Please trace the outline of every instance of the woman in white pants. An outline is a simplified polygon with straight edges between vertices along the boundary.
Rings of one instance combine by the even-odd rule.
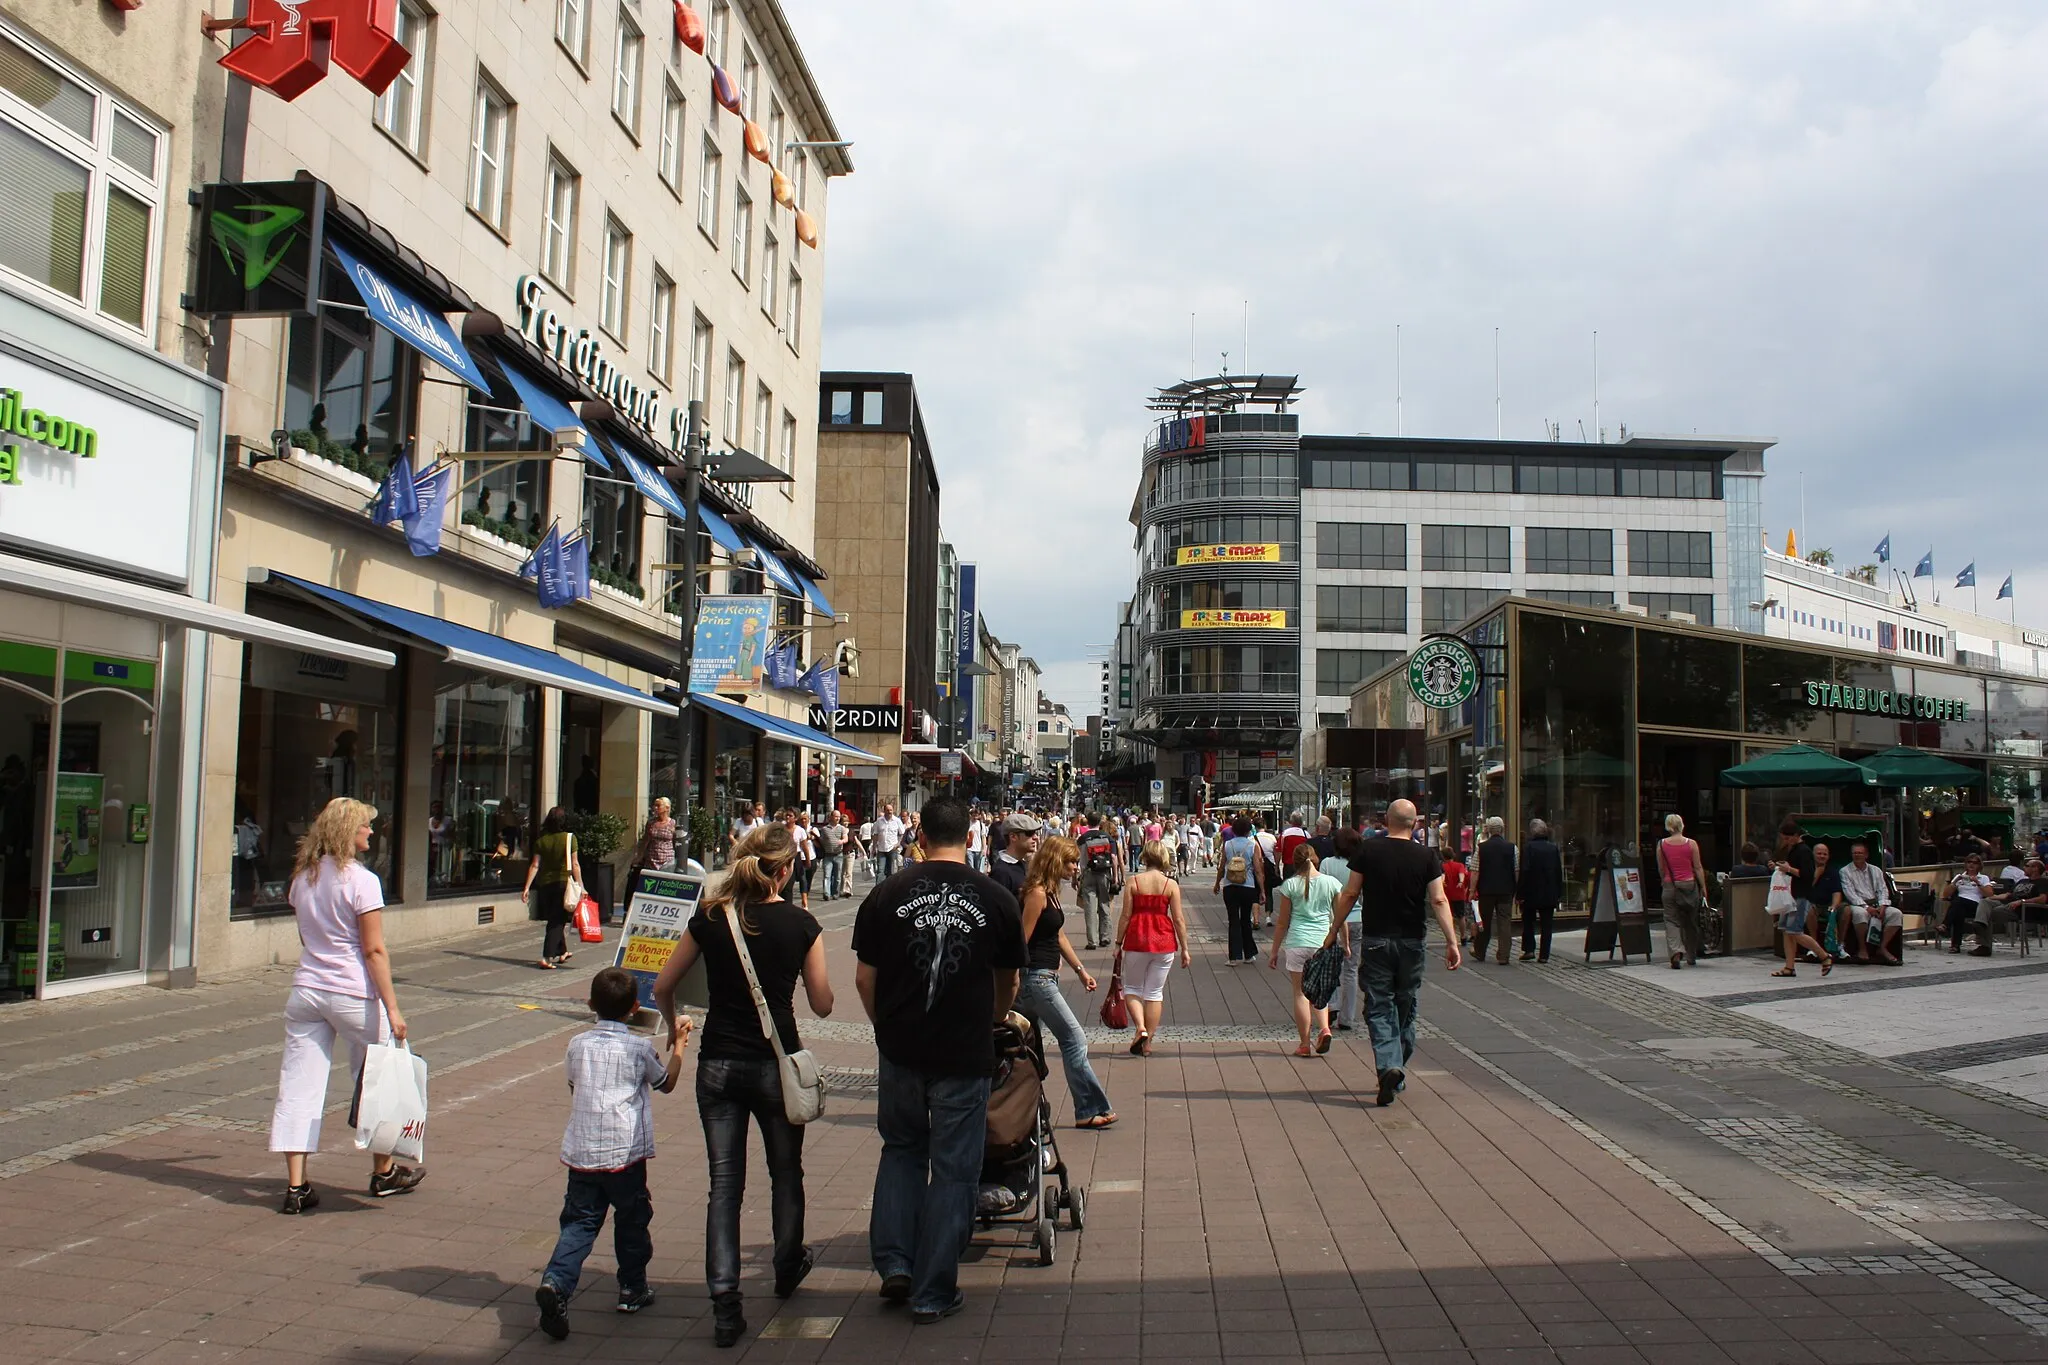
[[[379,880],[359,859],[369,846],[376,808],[349,798],[334,798],[325,806],[298,846],[289,895],[303,947],[285,1008],[286,1038],[269,1148],[284,1154],[289,1185],[280,1212],[291,1215],[309,1213],[320,1202],[306,1175],[307,1156],[319,1148],[322,1115],[337,1034],[349,1041],[353,1071],[359,1075],[370,1043],[407,1039],[407,1025],[398,1008],[381,926],[382,894]],[[406,1192],[419,1183],[423,1170],[396,1167],[390,1156],[374,1156],[368,1193],[379,1198]]]

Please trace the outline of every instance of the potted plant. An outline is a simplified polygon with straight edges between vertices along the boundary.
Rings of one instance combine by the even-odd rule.
[[[598,902],[602,919],[609,923],[612,915],[615,870],[607,860],[617,851],[630,831],[623,818],[608,812],[580,812],[572,817],[571,824],[588,893]]]

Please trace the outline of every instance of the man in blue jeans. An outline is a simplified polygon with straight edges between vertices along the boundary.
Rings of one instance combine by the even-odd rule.
[[[1350,876],[1336,903],[1326,944],[1337,941],[1352,906],[1359,905],[1358,974],[1366,993],[1366,1016],[1378,1074],[1377,1105],[1387,1107],[1405,1086],[1405,1071],[1415,1048],[1417,1007],[1424,962],[1428,918],[1433,915],[1446,941],[1446,968],[1456,971],[1463,960],[1437,852],[1412,837],[1418,814],[1412,802],[1404,799],[1393,802],[1386,811],[1387,838],[1365,840],[1350,858]]]
[[[870,1252],[886,1303],[910,1305],[915,1323],[931,1324],[960,1311],[965,1299],[958,1286],[958,1264],[969,1242],[981,1169],[995,1052],[993,1026],[1012,1007],[1026,953],[1018,902],[1008,890],[966,865],[969,810],[955,798],[938,798],[923,807],[920,840],[926,856],[878,885],[861,904],[853,930],[857,990],[874,1029],[880,1058],[877,1126],[883,1149],[876,1176],[870,1224]]]

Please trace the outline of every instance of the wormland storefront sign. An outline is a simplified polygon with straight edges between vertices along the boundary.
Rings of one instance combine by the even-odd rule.
[[[1971,719],[1969,703],[1940,697],[1808,680],[1805,685],[1805,699],[1808,706],[1819,709],[1927,720],[1967,722]]]

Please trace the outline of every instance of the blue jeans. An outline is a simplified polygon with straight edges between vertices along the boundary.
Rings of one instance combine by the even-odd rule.
[[[824,879],[824,894],[827,900],[838,898],[844,889],[844,879],[845,867],[843,854],[822,854],[819,860]]]
[[[1425,954],[1425,941],[1367,936],[1358,939],[1359,975],[1366,997],[1366,1016],[1377,1071],[1404,1070],[1415,1049],[1417,1007]]]
[[[737,1292],[740,1274],[740,1216],[745,1187],[749,1117],[761,1128],[771,1186],[771,1221],[774,1242],[773,1265],[778,1275],[793,1272],[801,1263],[804,1251],[805,1202],[802,1159],[804,1129],[788,1122],[783,1108],[778,1066],[770,1060],[702,1059],[697,1072],[696,1092],[709,1166],[705,1273],[711,1296]]]
[[[608,1209],[615,1211],[614,1238],[618,1288],[622,1297],[645,1288],[652,1247],[649,1231],[652,1213],[644,1160],[617,1172],[569,1170],[557,1245],[542,1278],[567,1300],[576,1290],[582,1267],[602,1229]]]
[[[1041,1028],[1050,1032],[1058,1042],[1073,1103],[1076,1122],[1112,1112],[1107,1093],[1091,1068],[1086,1035],[1060,990],[1058,973],[1054,970],[1030,969],[1023,972],[1018,1001],[1019,1010],[1037,1020]]]
[[[896,1065],[883,1056],[879,1062],[877,1127],[883,1146],[875,1180],[869,1233],[872,1264],[881,1277],[908,1273],[912,1280],[911,1309],[938,1312],[958,1299],[958,1264],[970,1241],[984,1149],[990,1086],[987,1076],[939,1076]]]
[[[876,852],[872,857],[875,881],[879,882],[895,874],[902,867],[902,855],[900,851]]]
[[[1353,951],[1345,958],[1341,975],[1340,1001],[1338,1015],[1339,1021],[1356,1029],[1361,1020],[1360,943],[1360,931],[1354,926],[1350,932]]]

